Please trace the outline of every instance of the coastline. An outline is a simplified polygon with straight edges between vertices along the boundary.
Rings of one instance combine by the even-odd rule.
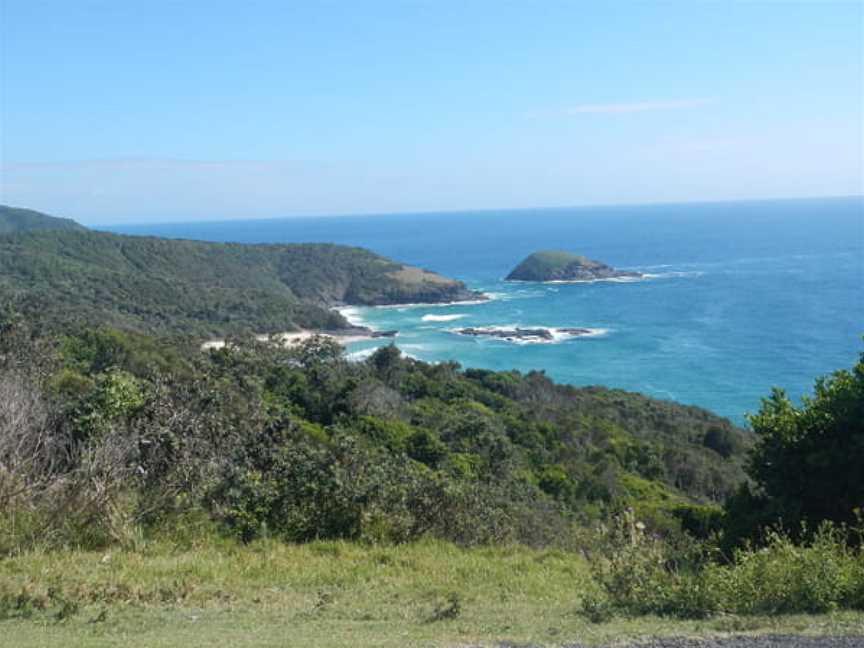
[[[378,339],[393,339],[399,334],[395,331],[374,331],[365,327],[355,327],[355,328],[333,331],[308,330],[304,329],[297,331],[256,335],[255,339],[260,342],[265,342],[269,340],[274,340],[286,346],[300,343],[317,336],[326,337],[334,340],[343,346],[356,342]],[[225,347],[226,343],[224,339],[208,340],[200,345],[201,351],[217,350]]]
[[[392,304],[368,306],[350,305],[342,305],[332,308],[347,320],[352,328],[328,331],[303,329],[296,331],[268,334],[259,334],[255,336],[257,341],[262,342],[274,339],[286,346],[299,343],[316,336],[322,336],[330,338],[344,346],[357,342],[379,339],[392,339],[398,336],[398,331],[378,331],[370,328],[352,312],[358,308],[380,308],[384,309],[399,308],[440,307],[459,305],[474,305],[486,303],[495,298],[487,293],[481,293],[484,298],[480,299],[444,302]],[[214,339],[203,342],[200,347],[202,351],[213,350],[224,348],[226,344],[225,339]]]
[[[262,343],[274,338],[286,346],[299,343],[316,336],[322,336],[330,338],[344,346],[357,342],[379,339],[392,339],[398,336],[398,331],[378,331],[370,328],[353,314],[355,308],[398,308],[439,307],[457,305],[475,305],[489,302],[494,298],[482,292],[483,299],[443,302],[394,304],[369,306],[342,305],[332,308],[347,320],[351,328],[329,331],[303,329],[296,331],[268,334],[259,334],[254,337]],[[205,341],[200,347],[202,351],[221,349],[227,344],[223,338]]]

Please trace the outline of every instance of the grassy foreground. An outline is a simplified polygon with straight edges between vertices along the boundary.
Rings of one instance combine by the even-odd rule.
[[[19,647],[180,646],[426,646],[489,645],[502,641],[552,646],[574,641],[593,643],[660,635],[713,635],[734,632],[784,632],[816,634],[861,634],[864,630],[864,614],[849,612],[818,616],[754,617],[728,616],[701,621],[678,621],[651,616],[593,624],[580,613],[580,595],[592,586],[586,562],[577,554],[520,547],[461,549],[447,543],[425,542],[384,548],[337,542],[291,545],[264,540],[245,546],[226,540],[208,539],[184,548],[156,543],[131,551],[29,553],[0,561],[0,644]]]

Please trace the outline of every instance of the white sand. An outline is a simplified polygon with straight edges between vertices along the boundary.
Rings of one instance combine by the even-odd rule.
[[[272,338],[283,343],[286,346],[298,343],[308,339],[316,335],[319,335],[333,339],[344,346],[351,343],[370,339],[374,339],[372,335],[334,335],[317,331],[301,330],[302,331],[286,332],[272,335]],[[226,345],[225,340],[213,340],[205,342],[201,346],[202,350],[220,349]],[[264,342],[270,339],[271,335],[256,335],[258,341]]]

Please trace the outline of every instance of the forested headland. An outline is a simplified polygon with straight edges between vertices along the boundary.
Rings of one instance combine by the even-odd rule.
[[[0,248],[0,293],[19,310],[38,315],[41,322],[59,329],[68,324],[102,324],[147,333],[210,336],[243,332],[272,333],[303,329],[339,329],[349,324],[333,307],[341,305],[380,305],[406,303],[436,303],[480,299],[484,296],[467,289],[462,282],[391,260],[360,248],[329,244],[250,245],[128,236],[88,230],[66,220],[28,211],[29,219],[18,218],[19,209],[0,207]]]

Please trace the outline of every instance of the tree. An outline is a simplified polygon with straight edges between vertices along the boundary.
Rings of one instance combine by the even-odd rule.
[[[796,407],[781,390],[775,389],[769,398],[764,399],[759,413],[749,418],[759,439],[751,455],[747,470],[756,487],[754,491],[743,490],[729,502],[730,524],[738,535],[753,535],[753,525],[780,521],[793,530],[803,522],[813,529],[823,520],[845,523],[854,521],[858,510],[864,508],[864,353],[856,364],[850,371],[843,370],[817,380],[813,398],[803,398],[801,407]]]

